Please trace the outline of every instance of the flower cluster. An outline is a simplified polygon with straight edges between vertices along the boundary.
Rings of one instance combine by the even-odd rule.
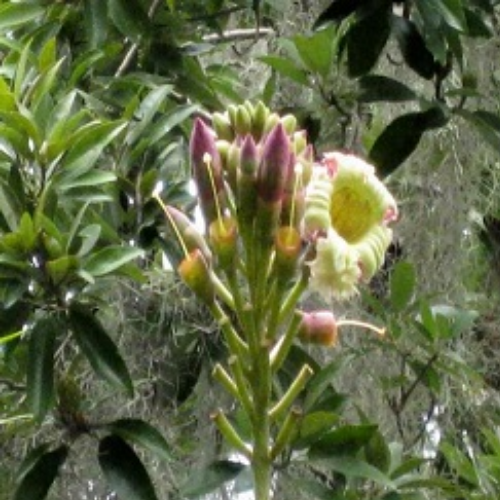
[[[360,282],[370,280],[383,263],[385,252],[393,237],[389,224],[397,218],[396,202],[383,183],[376,177],[374,168],[356,156],[337,152],[324,154],[321,161],[315,163],[312,148],[307,142],[306,133],[297,129],[297,121],[291,114],[281,117],[259,102],[256,106],[248,103],[238,106],[230,106],[225,113],[213,113],[211,126],[199,118],[195,121],[190,144],[191,165],[198,193],[200,207],[207,227],[206,243],[193,226],[174,209],[169,207],[170,221],[178,226],[178,231],[189,247],[188,259],[194,258],[193,250],[198,248],[206,266],[212,266],[211,252],[215,257],[215,264],[224,271],[232,272],[239,266],[245,268],[247,280],[256,279],[255,272],[261,281],[277,278],[284,287],[295,279],[299,267],[309,280],[308,287],[327,298],[347,298],[356,293]],[[183,265],[184,276],[194,266]],[[209,268],[205,276],[213,276]]]
[[[257,485],[271,480],[271,463],[293,438],[302,410],[294,405],[313,373],[311,366],[304,365],[285,391],[275,394],[272,379],[286,359],[295,340],[322,346],[336,346],[339,327],[353,325],[371,329],[383,336],[383,331],[367,324],[351,321],[337,321],[331,311],[302,312],[298,310],[299,299],[307,288],[328,298],[346,299],[356,293],[360,282],[369,281],[381,266],[393,235],[389,226],[397,217],[397,208],[394,198],[375,174],[374,168],[355,156],[341,153],[328,153],[317,163],[305,132],[297,129],[297,121],[291,114],[281,117],[261,103],[254,105],[248,103],[238,106],[230,106],[225,113],[213,113],[211,125],[200,119],[195,120],[190,143],[190,159],[200,207],[205,223],[204,234],[182,213],[158,199],[183,250],[184,259],[178,268],[179,276],[207,306],[219,325],[230,353],[225,367],[217,363],[213,375],[241,405],[248,417],[253,432],[253,447],[244,441],[221,410],[214,413],[213,420],[227,441],[251,461]]]

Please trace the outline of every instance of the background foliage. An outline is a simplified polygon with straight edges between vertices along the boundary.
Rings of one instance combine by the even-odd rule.
[[[196,201],[189,190],[186,145],[192,119],[246,99],[261,100],[283,112],[294,112],[318,150],[347,149],[368,157],[398,196],[402,217],[385,268],[354,305],[334,307],[339,316],[356,314],[388,327],[386,340],[343,335],[340,347],[328,352],[297,346],[284,375],[292,377],[306,357],[316,370],[303,401],[308,411],[292,449],[280,456],[275,497],[352,499],[493,498],[500,489],[498,418],[498,313],[500,207],[498,202],[500,134],[497,1],[493,0],[178,1],[172,0],[79,0],[62,2],[0,0],[0,486],[0,498],[159,498],[234,497],[248,487],[248,471],[221,441],[210,423],[210,412],[227,403],[209,375],[223,350],[217,329],[165,265],[163,250],[174,265],[179,255],[152,194],[161,181],[164,201],[192,212]],[[233,420],[243,432],[245,424],[234,411]]]

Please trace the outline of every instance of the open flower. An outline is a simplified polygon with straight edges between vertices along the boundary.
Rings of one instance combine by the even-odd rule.
[[[397,218],[396,201],[381,181],[377,178],[373,167],[355,156],[339,153],[328,153],[320,164],[315,166],[312,178],[306,193],[304,227],[306,234],[316,242],[314,259],[308,263],[311,270],[310,287],[327,297],[346,298],[356,293],[358,282],[369,280],[382,265],[385,253],[392,239],[392,231],[387,227],[388,223]]]

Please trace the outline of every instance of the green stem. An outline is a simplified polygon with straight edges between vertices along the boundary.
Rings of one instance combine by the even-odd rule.
[[[243,441],[229,421],[221,410],[217,410],[211,417],[217,426],[217,427],[228,443],[240,452],[250,460],[253,454],[247,444]]]
[[[281,322],[286,319],[296,306],[299,299],[302,293],[303,293],[307,286],[309,279],[307,272],[303,272],[301,277],[290,291],[284,301],[280,311],[279,317],[279,321]]]
[[[289,442],[293,439],[296,434],[299,422],[302,417],[303,413],[301,409],[296,407],[292,407],[283,424],[277,436],[272,448],[271,455],[272,459],[275,459],[285,448]]]
[[[269,410],[271,406],[271,372],[269,358],[269,352],[265,343],[261,343],[258,354],[253,358],[252,383],[254,408],[253,429],[254,447],[252,460],[251,464],[254,478],[255,500],[269,500],[270,496],[272,471],[272,461],[270,453],[270,428],[271,424],[269,414]]]
[[[241,360],[246,359],[248,352],[248,346],[240,337],[232,325],[230,320],[218,304],[215,302],[211,307],[211,311],[214,317],[217,321],[223,333],[231,353],[237,355]]]
[[[274,407],[270,410],[269,415],[272,420],[279,419],[284,413],[294,402],[298,395],[303,389],[312,375],[313,375],[313,369],[308,365],[304,365],[295,379],[286,392]]]
[[[287,356],[294,340],[302,318],[301,313],[296,313],[284,335],[280,339],[276,345],[273,348],[270,355],[271,365],[272,371],[275,372],[281,367]]]

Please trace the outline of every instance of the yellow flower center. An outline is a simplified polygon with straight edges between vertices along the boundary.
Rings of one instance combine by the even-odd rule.
[[[369,200],[350,186],[344,186],[336,191],[335,189],[331,198],[330,209],[330,215],[333,227],[338,234],[350,244],[353,244],[361,240],[376,222],[374,215],[374,211]]]

